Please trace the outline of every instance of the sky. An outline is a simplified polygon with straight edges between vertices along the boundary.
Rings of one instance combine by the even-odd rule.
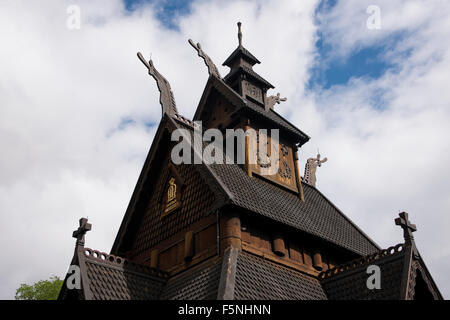
[[[188,1],[54,0],[2,0],[0,4],[0,143],[0,240],[2,251],[0,267],[0,299],[12,299],[20,283],[31,283],[54,276],[64,277],[72,257],[75,241],[71,236],[81,217],[88,217],[93,226],[86,238],[86,246],[109,253],[161,117],[158,89],[136,57],[137,50],[152,58],[156,67],[170,81],[180,114],[192,118],[208,77],[206,66],[186,40],[193,38],[214,61],[223,77],[229,70],[221,65],[237,45],[237,21],[242,21],[243,43],[261,62],[254,70],[277,87],[268,94],[280,93],[289,100],[275,107],[277,111],[310,136],[311,140],[300,149],[300,167],[318,151],[329,160],[317,171],[317,187],[338,207],[383,248],[402,242],[402,230],[393,223],[400,211],[407,211],[418,230],[414,235],[420,252],[445,298],[450,298],[450,248],[447,233],[450,227],[450,168],[449,126],[450,120],[450,2],[443,0],[357,0],[335,1],[303,0],[282,2],[273,0]],[[372,4],[379,8],[379,28],[373,28],[373,11],[367,10]],[[74,29],[72,4],[79,8],[80,26]]]

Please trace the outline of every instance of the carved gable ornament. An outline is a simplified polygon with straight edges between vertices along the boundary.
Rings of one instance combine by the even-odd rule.
[[[175,169],[172,164],[169,164],[168,176],[164,185],[163,186],[163,192],[161,193],[161,197],[160,201],[162,205],[161,216],[161,218],[175,211],[181,207],[181,197],[183,186],[183,179],[179,175]]]
[[[251,171],[255,174],[267,180],[269,180],[288,189],[297,193],[299,191],[297,185],[295,169],[294,156],[291,146],[284,141],[280,141],[278,148],[279,156],[277,165],[278,169],[277,172],[272,175],[263,175],[261,169],[265,169],[269,168],[273,165],[270,163],[271,137],[258,130],[256,141],[250,142],[250,152],[254,152],[256,155],[256,165],[251,166]],[[266,157],[260,155],[259,149],[260,139],[262,144],[266,143],[265,152],[267,150]]]

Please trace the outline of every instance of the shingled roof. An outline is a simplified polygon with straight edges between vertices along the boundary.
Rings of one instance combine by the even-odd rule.
[[[283,128],[289,132],[295,135],[302,137],[301,141],[304,142],[300,144],[302,144],[310,139],[310,137],[295,126],[283,117],[278,113],[272,109],[267,110],[263,108],[255,103],[250,101],[245,101],[247,102],[244,110],[251,113],[254,117],[263,119],[268,120],[273,123]]]
[[[223,256],[215,256],[175,275],[171,276],[167,273],[141,264],[137,264],[122,258],[87,248],[78,247],[72,264],[80,266],[82,285],[80,290],[68,290],[66,284],[68,277],[66,277],[59,299],[64,299],[107,300],[199,300],[232,299],[238,300],[257,299],[285,299],[294,300],[323,299],[327,298],[318,280],[312,277],[295,270],[290,269],[243,251],[239,251],[234,248],[229,248]]]
[[[443,298],[420,256],[415,254],[412,245],[400,244],[333,268],[321,273],[316,277],[274,262],[248,252],[229,247],[222,256],[214,256],[192,267],[172,276],[165,272],[115,256],[87,248],[77,246],[72,264],[80,267],[83,287],[79,290],[68,290],[66,284],[67,276],[58,299],[115,300],[211,300],[215,299],[238,300],[396,300],[425,298],[439,300]],[[370,265],[380,266],[381,282],[381,289],[367,289],[367,267]]]
[[[206,107],[208,98],[212,90],[215,90],[227,100],[236,107],[235,113],[246,112],[259,119],[273,124],[281,129],[286,131],[289,135],[294,135],[301,145],[307,142],[310,138],[310,137],[272,109],[267,110],[263,107],[249,100],[245,99],[237,93],[222,80],[213,75],[211,75],[208,80],[193,119],[196,120],[201,120],[202,114]]]
[[[75,254],[71,265],[75,265],[79,267],[81,278],[81,289],[76,290],[76,296],[74,296],[72,291],[67,288],[68,275],[67,275],[58,299],[67,299],[104,300],[150,300],[157,299],[166,283],[168,278],[168,274],[160,270],[136,263],[123,258],[112,255],[80,246],[76,246]]]
[[[365,255],[378,251],[378,246],[320,192],[315,188],[303,183],[305,201],[303,203],[296,194],[278,187],[258,177],[249,177],[238,165],[220,164],[211,164],[210,166],[218,179],[225,185],[232,195],[232,202],[240,207],[308,233],[345,248],[360,255]]]
[[[377,252],[373,254],[351,261],[343,265],[337,266],[319,274],[319,278],[329,300],[412,300],[420,298],[439,300],[443,299],[441,294],[428,271],[421,257],[414,248],[415,244],[399,244]],[[380,267],[380,289],[368,289],[367,282],[369,275],[367,272],[369,265]]]
[[[307,184],[303,184],[305,202],[301,201],[297,195],[290,191],[281,188],[256,176],[249,177],[238,164],[203,164],[213,176],[227,195],[231,203],[252,212],[295,228],[347,249],[361,256],[373,253],[379,250],[378,245],[360,229],[316,188]],[[180,119],[175,119],[180,128],[193,130],[192,124]]]
[[[222,65],[231,67],[230,63],[239,55],[243,56],[248,61],[253,64],[260,64],[260,61],[252,54],[245,48],[241,45],[235,49]]]
[[[236,76],[242,74],[244,74],[249,77],[252,78],[261,84],[266,90],[268,89],[275,88],[274,86],[258,74],[252,69],[244,65],[239,66],[239,67],[234,69],[224,77],[224,81],[228,81],[232,79]]]
[[[167,284],[163,290],[160,299],[165,300],[213,300],[217,299],[218,289],[222,267],[222,260],[220,257],[216,256],[185,271],[170,278]]]
[[[313,277],[292,269],[282,266],[258,256],[243,251],[238,254],[236,266],[236,274],[234,294],[234,299],[239,300],[321,300],[328,299],[319,281]]]

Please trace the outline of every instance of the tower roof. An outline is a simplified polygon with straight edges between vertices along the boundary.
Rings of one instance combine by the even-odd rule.
[[[259,65],[260,61],[246,49],[242,46],[242,39],[241,22],[237,22],[238,28],[238,36],[239,44],[238,46],[233,52],[226,60],[223,64],[225,66],[229,66],[230,68],[234,65],[234,61],[240,59],[238,58],[242,58],[245,60],[252,66],[257,63],[258,63]]]
[[[230,72],[225,76],[223,80],[229,84],[231,84],[240,79],[248,79],[259,87],[263,90],[266,91],[271,88],[275,87],[255,72],[252,67],[256,64],[260,64],[260,61],[242,45],[242,39],[241,24],[242,23],[238,22],[238,38],[239,42],[238,46],[225,61],[222,65],[230,67]]]
[[[244,47],[240,44],[231,54],[225,61],[222,65],[227,66],[231,68],[232,64],[237,58],[241,58],[241,57],[251,64],[252,66],[256,64],[260,64],[260,61]]]

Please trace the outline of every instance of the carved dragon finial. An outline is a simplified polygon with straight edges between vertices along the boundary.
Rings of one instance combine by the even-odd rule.
[[[315,175],[317,167],[320,167],[323,163],[327,161],[326,157],[321,160],[321,156],[318,153],[316,158],[309,158],[306,163],[305,168],[304,181],[310,185],[315,187],[317,179],[316,180],[316,175]]]
[[[239,22],[237,23],[238,29],[238,36],[239,46],[242,46],[242,37],[241,26],[241,22]]]
[[[174,97],[171,87],[167,79],[162,76],[156,69],[151,59],[147,62],[144,58],[142,54],[138,51],[137,55],[140,60],[147,68],[149,73],[156,81],[158,89],[160,93],[160,103],[162,107],[162,115],[166,114],[171,115],[178,114]]]
[[[216,66],[212,60],[202,49],[200,43],[194,44],[194,43],[190,38],[188,41],[191,45],[197,52],[199,57],[201,57],[204,61],[207,67],[208,67],[208,71],[209,75],[214,75],[220,79],[221,79],[220,73],[219,72]]]
[[[266,98],[266,110],[273,109],[273,108],[275,104],[279,104],[282,102],[287,101],[287,98],[281,98],[279,93],[278,92],[276,96],[270,96]]]

